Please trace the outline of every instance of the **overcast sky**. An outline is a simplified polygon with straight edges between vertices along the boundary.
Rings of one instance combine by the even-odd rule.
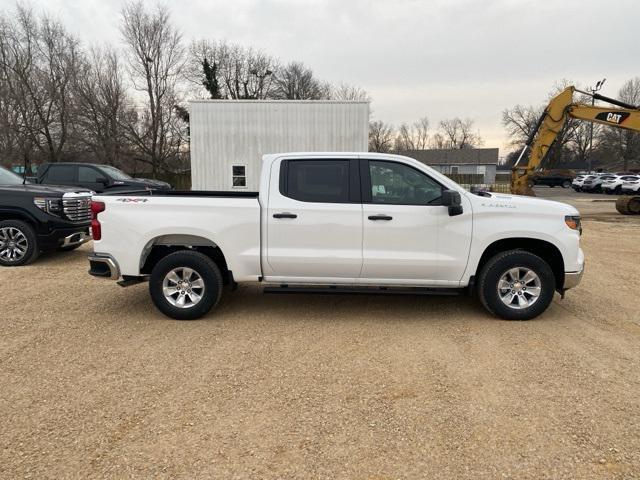
[[[174,21],[186,39],[201,38],[224,39],[258,48],[285,61],[301,60],[315,71],[318,76],[333,83],[345,82],[361,86],[371,93],[373,117],[397,124],[427,115],[435,129],[439,120],[456,116],[473,118],[488,147],[503,147],[506,139],[500,122],[502,109],[518,104],[537,104],[543,102],[556,81],[565,78],[587,86],[606,76],[603,94],[614,96],[624,81],[640,74],[637,49],[640,42],[640,1],[636,0],[484,0],[375,0],[165,0]],[[59,18],[85,42],[120,42],[118,26],[121,2],[110,0],[33,0],[29,3],[39,10],[47,10]],[[12,10],[14,1],[0,0],[1,10]]]

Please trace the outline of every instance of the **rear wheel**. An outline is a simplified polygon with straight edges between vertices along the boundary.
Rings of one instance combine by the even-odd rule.
[[[562,187],[565,188],[570,188],[571,186],[571,181],[567,180],[566,180],[562,182]]]
[[[217,304],[221,297],[223,286],[223,281],[221,273],[217,265],[208,257],[198,252],[184,250],[173,253],[160,260],[152,270],[149,285],[150,294],[155,305],[161,312],[171,318],[182,320],[193,320],[201,317]]]
[[[28,224],[22,221],[16,220],[7,220],[0,222],[0,265],[5,266],[17,266],[26,265],[34,261],[38,257],[39,249],[36,236],[32,227]]]
[[[480,273],[478,285],[478,292],[481,302],[488,311],[501,318],[509,320],[528,320],[534,318],[544,312],[552,301],[555,290],[555,277],[549,265],[541,258],[529,252],[518,250],[511,250],[496,255],[487,262]]]

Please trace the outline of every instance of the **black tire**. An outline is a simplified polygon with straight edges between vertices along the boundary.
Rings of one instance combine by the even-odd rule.
[[[21,266],[29,264],[35,261],[39,254],[39,249],[36,236],[32,227],[25,222],[18,220],[6,220],[0,222],[0,232],[4,230],[8,236],[10,231],[15,236],[19,232],[26,243],[25,253],[18,258],[14,260],[3,256],[4,249],[2,247],[4,244],[2,239],[0,239],[0,262],[0,266]],[[0,233],[1,237],[4,234]],[[9,244],[7,241],[7,248]],[[23,241],[21,244],[24,245]]]
[[[154,267],[150,275],[149,289],[151,297],[155,305],[162,313],[171,318],[179,320],[195,320],[205,315],[219,302],[223,289],[223,279],[220,270],[213,260],[201,253],[187,250],[183,250],[168,255],[160,260]],[[167,275],[176,268],[188,268],[193,270],[202,278],[204,285],[204,290],[199,301],[192,306],[184,308],[173,305],[165,296],[163,292],[163,283]]]
[[[570,188],[571,186],[571,181],[567,180],[566,180],[562,182],[562,188]]]
[[[479,276],[477,285],[478,295],[484,307],[491,313],[503,319],[510,320],[528,320],[536,317],[544,312],[552,301],[556,287],[554,273],[548,264],[541,258],[529,252],[521,250],[509,250],[495,255],[485,264]],[[540,294],[537,300],[528,307],[520,309],[513,308],[505,304],[500,298],[498,286],[499,280],[507,271],[516,267],[525,268],[533,271],[538,277],[540,281]]]

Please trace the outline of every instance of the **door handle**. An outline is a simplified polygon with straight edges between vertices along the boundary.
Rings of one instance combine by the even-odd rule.
[[[297,218],[297,215],[292,213],[286,212],[282,212],[284,213],[277,213],[273,214],[273,218],[281,219],[282,218],[289,218],[293,219]]]
[[[369,218],[367,219],[374,221],[381,220],[388,221],[392,220],[393,217],[386,215],[372,215],[367,217]]]

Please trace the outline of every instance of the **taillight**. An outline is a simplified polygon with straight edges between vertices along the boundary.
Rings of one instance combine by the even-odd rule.
[[[94,240],[101,240],[101,225],[97,217],[99,213],[105,211],[105,206],[104,202],[96,201],[91,201],[91,224],[92,236]]]

